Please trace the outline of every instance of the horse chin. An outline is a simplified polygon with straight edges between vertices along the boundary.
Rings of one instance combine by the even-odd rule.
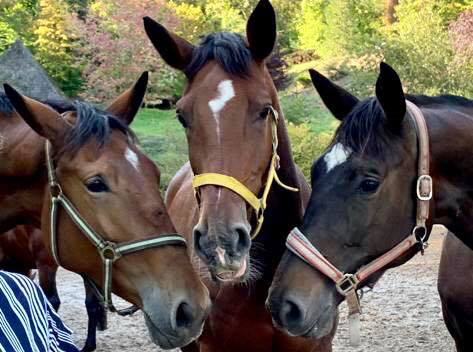
[[[239,267],[235,268],[235,265],[232,265],[230,268],[225,266],[219,265],[213,266],[210,270],[213,280],[220,283],[238,283],[246,281],[249,274],[249,267],[248,263],[249,259],[247,255],[245,258],[241,260]]]
[[[183,347],[187,345],[197,338],[202,333],[203,325],[201,326],[200,330],[195,333],[195,335],[191,335],[179,337],[180,336],[171,335],[163,333],[154,321],[150,318],[146,312],[143,312],[145,321],[148,331],[150,337],[153,343],[157,345],[164,350],[168,350]]]
[[[334,314],[330,311],[326,311],[317,321],[316,323],[311,325],[311,326],[307,331],[300,335],[305,338],[313,339],[314,340],[318,340],[328,335],[332,332],[337,320],[337,314]]]

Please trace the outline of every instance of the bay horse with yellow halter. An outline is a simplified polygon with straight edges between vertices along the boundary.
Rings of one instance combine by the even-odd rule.
[[[185,130],[188,142],[190,163],[185,164],[171,182],[165,199],[171,218],[177,229],[193,242],[201,270],[211,274],[205,279],[211,293],[212,309],[201,336],[196,343],[182,349],[188,351],[330,351],[332,335],[317,342],[287,335],[273,327],[272,320],[265,307],[267,292],[277,265],[285,247],[286,231],[300,222],[309,192],[309,187],[293,160],[284,119],[273,82],[265,64],[265,59],[270,55],[276,40],[275,12],[268,0],[261,0],[247,22],[247,39],[233,33],[216,33],[205,36],[199,46],[194,46],[149,18],[144,19],[145,29],[152,43],[167,64],[185,73],[188,85],[177,105],[177,117]]]
[[[18,224],[31,224],[42,229],[45,244],[58,264],[89,279],[102,293],[105,307],[115,312],[111,297],[112,292],[140,308],[143,312],[151,339],[164,348],[173,348],[185,345],[200,335],[209,305],[208,292],[194,272],[185,248],[185,239],[176,234],[159,192],[160,171],[135,145],[132,131],[127,127],[133,120],[141,104],[147,85],[147,73],[144,73],[133,87],[121,95],[104,111],[84,102],[76,102],[70,110],[60,114],[46,104],[24,96],[8,85],[4,86],[7,99],[2,99],[0,119],[1,148],[0,159],[0,232],[4,232]]]
[[[312,81],[327,108],[341,123],[327,151],[314,162],[312,169],[312,194],[301,227],[291,230],[287,242],[288,250],[281,261],[268,297],[271,312],[278,325],[295,335],[311,338],[321,338],[330,332],[337,316],[337,307],[345,298],[349,307],[350,323],[355,333],[360,309],[356,291],[367,285],[373,285],[386,270],[404,263],[417,253],[424,251],[433,224],[442,224],[455,234],[465,249],[454,251],[455,245],[443,252],[442,263],[450,268],[440,273],[439,287],[449,293],[450,314],[463,313],[473,318],[471,280],[465,280],[471,273],[473,241],[473,160],[471,156],[473,128],[473,101],[457,96],[448,95],[436,97],[404,94],[400,78],[393,68],[382,62],[376,85],[376,96],[361,101],[316,71],[311,69]],[[468,336],[464,336],[471,339],[473,330],[470,319]],[[459,351],[471,351],[473,344]],[[469,246],[469,256],[464,253]],[[357,334],[351,334],[358,341]]]

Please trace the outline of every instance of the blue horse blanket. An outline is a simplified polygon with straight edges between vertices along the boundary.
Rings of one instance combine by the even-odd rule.
[[[0,271],[0,351],[7,352],[78,352],[72,339],[72,331],[66,327],[50,304],[43,292],[33,281],[23,275]]]

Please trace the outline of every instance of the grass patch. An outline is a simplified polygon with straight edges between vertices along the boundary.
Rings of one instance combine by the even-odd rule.
[[[142,109],[134,121],[131,127],[137,135],[139,139],[141,148],[159,167],[161,171],[161,188],[166,189],[172,177],[184,163],[188,160],[187,143],[184,131],[182,127],[176,119],[174,110],[165,111],[153,109]]]

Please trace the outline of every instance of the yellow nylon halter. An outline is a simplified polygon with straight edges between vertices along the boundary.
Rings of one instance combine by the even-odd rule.
[[[215,173],[205,173],[194,176],[192,182],[195,193],[197,194],[199,187],[207,185],[213,185],[227,188],[234,192],[244,199],[255,211],[257,218],[257,225],[251,237],[253,239],[258,235],[264,221],[264,214],[267,204],[267,199],[272,184],[274,180],[283,188],[297,193],[298,189],[285,185],[279,178],[277,174],[279,167],[279,157],[277,153],[278,141],[277,133],[278,113],[273,107],[270,107],[270,113],[272,117],[271,129],[272,137],[272,156],[269,167],[268,174],[262,197],[260,199],[242,183],[233,177],[226,175]]]

